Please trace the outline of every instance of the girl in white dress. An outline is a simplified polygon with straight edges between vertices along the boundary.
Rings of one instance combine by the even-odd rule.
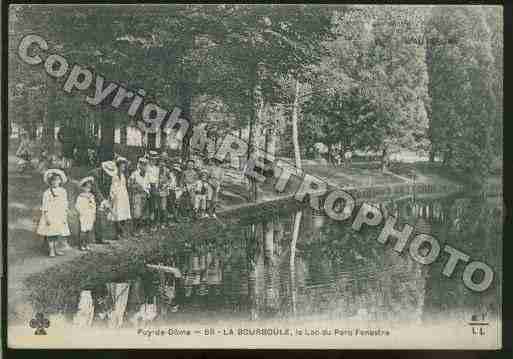
[[[127,187],[126,171],[128,162],[124,157],[119,157],[114,161],[102,162],[102,167],[105,172],[112,177],[112,181],[110,189],[111,210],[110,214],[110,218],[114,223],[116,235],[116,239],[120,239],[127,229],[127,221],[131,219],[130,202]]]
[[[96,202],[94,194],[91,192],[94,181],[94,177],[86,177],[79,182],[82,192],[77,197],[75,207],[79,215],[80,229],[79,237],[80,243],[80,250],[90,250],[89,243],[91,242],[90,238],[96,217]]]
[[[61,237],[69,236],[70,232],[67,218],[68,212],[68,199],[66,190],[61,186],[68,180],[65,174],[62,170],[56,169],[49,169],[44,174],[44,181],[50,186],[43,194],[42,205],[42,213],[37,230],[38,235],[46,237],[49,248],[49,256],[52,257],[56,256],[65,254],[56,248],[56,242],[62,239]]]

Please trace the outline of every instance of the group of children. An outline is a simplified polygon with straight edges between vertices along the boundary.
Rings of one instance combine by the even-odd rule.
[[[216,159],[208,160],[203,168],[196,168],[194,160],[188,160],[184,170],[179,163],[172,163],[166,158],[161,158],[156,151],[150,151],[148,155],[139,158],[135,169],[129,175],[128,170],[128,159],[118,156],[115,160],[103,162],[100,170],[110,178],[110,186],[108,196],[104,199],[94,176],[88,176],[79,181],[80,191],[74,206],[80,222],[79,245],[80,250],[88,250],[92,232],[98,217],[98,212],[105,212],[109,220],[113,222],[117,240],[124,237],[131,228],[136,236],[142,235],[147,227],[156,232],[158,227],[165,228],[171,221],[192,216],[196,218],[216,217],[216,208],[222,182],[223,172]],[[50,257],[63,254],[56,245],[62,237],[70,236],[68,221],[69,209],[68,195],[63,186],[68,180],[66,175],[62,169],[49,169],[44,172],[44,181],[49,187],[43,194],[42,213],[37,233],[47,238]]]
[[[188,160],[184,171],[179,163],[170,164],[166,158],[161,158],[156,151],[150,151],[148,156],[139,158],[136,169],[130,175],[128,181],[128,190],[130,194],[132,213],[136,234],[140,234],[143,230],[144,224],[150,224],[152,229],[156,230],[158,226],[165,228],[170,220],[177,220],[181,218],[187,218],[191,213],[195,218],[216,217],[216,207],[222,180],[222,173],[220,167],[213,163],[208,163],[205,168],[197,169],[193,160]]]

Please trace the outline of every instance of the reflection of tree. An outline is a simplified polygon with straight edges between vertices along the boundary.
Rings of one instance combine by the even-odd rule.
[[[497,215],[496,203],[487,203],[485,198],[475,196],[464,198],[447,197],[441,200],[443,222],[437,236],[440,242],[448,244],[465,253],[475,260],[483,261],[492,267],[496,268],[497,248],[500,248],[502,217]],[[425,317],[431,319],[447,320],[455,317],[461,320],[467,320],[473,311],[480,311],[489,296],[494,296],[494,302],[499,298],[497,288],[491,288],[489,292],[481,293],[475,293],[466,288],[461,280],[464,265],[460,263],[456,268],[450,279],[440,274],[446,261],[436,261],[429,269],[430,276],[426,286],[427,292],[425,310]]]
[[[248,278],[248,300],[250,315],[250,319],[254,320],[258,319],[257,300],[257,288],[256,284],[257,278],[257,267],[258,257],[260,254],[260,249],[259,232],[256,227],[260,225],[253,224],[246,228],[246,251]]]
[[[264,277],[265,295],[265,304],[266,310],[270,310],[275,307],[275,294],[273,288],[273,282],[274,264],[273,260],[274,256],[274,222],[271,220],[263,223],[264,237],[264,263],[265,273]]]
[[[360,318],[410,321],[419,319],[422,313],[441,313],[454,312],[460,308],[476,308],[484,305],[485,297],[472,294],[456,278],[461,278],[463,265],[459,265],[451,278],[447,279],[440,273],[446,261],[442,259],[429,266],[422,266],[412,260],[406,250],[402,257],[392,250],[393,242],[387,247],[375,241],[380,228],[365,227],[357,232],[350,228],[350,223],[332,221],[327,217],[318,221],[305,210],[288,215],[263,219],[261,223],[237,226],[225,231],[207,246],[205,241],[197,239],[190,249],[177,251],[177,264],[183,272],[186,286],[198,288],[206,281],[209,307],[190,306],[194,310],[214,309],[227,304],[232,305],[231,310],[249,310],[250,319],[258,319],[265,309],[267,314],[286,313],[294,315],[325,315],[331,318]],[[455,197],[438,200],[420,199],[388,202],[384,204],[390,214],[407,211],[406,206],[416,206],[410,224],[422,222],[431,228],[442,246],[447,243],[493,266],[498,253],[497,239],[501,234],[502,214],[494,204],[488,206],[478,197],[459,202]],[[467,222],[461,231],[454,231],[453,222],[457,217]],[[184,305],[190,305],[199,294],[194,290],[184,301]]]
[[[295,213],[293,229],[292,238],[290,246],[290,259],[289,263],[290,279],[290,284],[291,292],[290,290],[291,300],[291,307],[292,313],[296,314],[296,304],[297,302],[295,285],[296,281],[295,261],[296,257],[296,249],[299,236],[299,232],[301,224],[302,212],[303,211],[299,211]]]

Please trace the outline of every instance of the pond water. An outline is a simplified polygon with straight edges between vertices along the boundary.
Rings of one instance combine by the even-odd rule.
[[[486,262],[495,272],[494,282],[485,292],[477,293],[466,288],[462,280],[463,265],[459,264],[450,279],[441,274],[448,257],[443,251],[433,265],[422,265],[412,259],[407,249],[400,255],[393,250],[394,240],[385,245],[375,240],[379,231],[368,227],[358,232],[351,229],[351,220],[336,222],[309,209],[265,217],[245,223],[228,224],[221,232],[194,239],[192,243],[177,244],[172,254],[162,256],[151,263],[179,269],[180,275],[148,270],[121,281],[129,284],[105,285],[85,289],[78,312],[88,312],[86,322],[90,322],[94,315],[94,323],[118,326],[131,326],[143,321],[161,322],[243,319],[261,319],[278,318],[377,320],[422,323],[451,319],[469,321],[472,315],[486,313],[488,319],[494,319],[500,306],[501,259],[503,214],[501,198],[448,196],[442,198],[420,199],[406,198],[379,203],[385,213],[398,215],[400,222],[415,225],[415,232],[433,234],[442,245],[448,244],[469,255],[471,259]],[[116,324],[111,323],[117,314]]]

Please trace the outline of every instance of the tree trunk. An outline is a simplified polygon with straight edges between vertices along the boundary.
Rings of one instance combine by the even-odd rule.
[[[341,163],[344,167],[348,167],[347,166],[345,159],[346,147],[345,143],[340,142],[339,145],[339,155]]]
[[[255,119],[251,120],[250,119],[249,135],[248,146],[247,159],[249,162],[251,158],[251,154],[253,150],[254,124]],[[258,197],[256,179],[252,176],[248,176],[248,178],[250,186],[250,202],[256,202]]]
[[[269,134],[270,130],[269,129],[265,129],[264,142],[264,151],[265,151],[264,155],[265,159],[268,159],[269,147]]]
[[[265,275],[264,279],[265,287],[266,292],[265,293],[266,309],[274,309],[274,299],[273,280],[274,266],[273,262],[274,246],[274,226],[272,221],[264,222],[264,259]]]
[[[296,305],[297,301],[296,296],[296,290],[295,285],[296,279],[295,262],[295,258],[296,248],[299,236],[299,232],[301,223],[302,215],[302,211],[299,211],[295,214],[293,231],[292,236],[292,240],[290,246],[289,270],[290,276],[290,287],[291,309],[292,313],[296,314]]]
[[[251,87],[251,105],[249,121],[249,133],[247,154],[246,158],[248,162],[251,159],[254,152],[255,144],[254,146],[255,127],[257,124],[260,111],[261,103],[261,90],[259,81],[259,77],[258,64],[255,64],[253,70],[253,77]],[[252,176],[248,176],[249,181],[250,185],[250,202],[256,202],[258,196],[256,179]]]
[[[114,124],[109,112],[105,110],[101,110],[102,112],[100,113],[102,118],[101,125],[101,135],[100,144],[99,157],[100,161],[108,161],[113,159],[114,155],[114,147],[115,129]]]
[[[167,150],[167,135],[165,131],[160,130],[159,132],[160,134],[160,145],[161,151],[163,151]]]
[[[189,125],[188,129],[183,139],[182,146],[182,160],[183,162],[187,161],[190,157],[190,140],[192,136],[193,130],[193,122],[191,113],[192,95],[192,85],[189,81],[185,80],[178,81],[178,90],[177,88],[178,96],[178,106],[181,108],[182,112],[180,117],[188,121]]]
[[[26,107],[25,116],[25,130],[28,134],[30,140],[35,140],[37,136],[37,132],[38,120],[37,122],[38,114],[38,105],[30,105],[35,103],[35,95],[34,91],[29,91],[26,100],[27,98],[25,109]]]
[[[257,271],[258,249],[259,244],[257,234],[257,225],[253,224],[247,230],[248,233],[246,237],[246,245],[248,272],[248,296],[250,315],[250,320],[254,320],[258,319],[257,296],[257,288],[256,284],[257,280]]]
[[[332,144],[328,144],[328,145],[327,159],[328,165],[333,165],[333,151]]]
[[[100,131],[99,130],[100,126],[98,122],[98,121],[95,120],[93,123],[93,136],[98,140],[100,135]]]
[[[13,116],[11,115],[9,116],[8,125],[8,135],[10,139],[13,133]]]
[[[299,82],[296,78],[294,86],[294,98],[292,112],[292,136],[294,152],[295,162],[296,167],[298,170],[302,170],[301,158],[300,151],[298,136],[299,136],[298,131],[298,122],[299,100]]]
[[[381,168],[382,172],[386,172],[388,168],[388,151],[386,147],[382,149],[381,164]]]
[[[127,126],[123,124],[120,127],[120,145],[125,146],[127,145]]]
[[[50,83],[48,87],[48,92],[49,98],[48,98],[46,115],[43,127],[42,143],[52,150],[53,150],[55,141],[55,122],[56,114],[54,110],[56,99],[56,93],[54,84]]]
[[[443,159],[442,162],[443,166],[448,166],[452,155],[452,149],[449,147],[450,148],[446,149],[443,155]]]

